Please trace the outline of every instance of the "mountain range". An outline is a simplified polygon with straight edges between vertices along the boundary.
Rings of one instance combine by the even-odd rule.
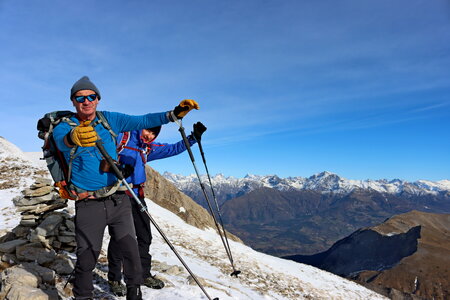
[[[229,200],[248,193],[256,189],[264,187],[275,189],[280,191],[297,190],[309,190],[342,195],[346,195],[358,189],[370,191],[375,191],[383,194],[417,196],[428,195],[440,196],[450,193],[450,180],[442,180],[434,182],[427,180],[420,180],[413,182],[398,179],[388,180],[384,179],[376,180],[353,180],[344,178],[336,174],[326,171],[313,175],[307,178],[303,177],[293,177],[281,178],[276,175],[247,175],[242,178],[238,178],[231,176],[227,177],[222,174],[218,174],[210,178],[215,191],[218,202],[221,204]],[[202,202],[203,198],[198,182],[198,178],[193,174],[185,176],[164,171],[163,176],[170,181],[178,188],[197,202]],[[206,175],[202,175],[201,180],[205,185],[209,185],[208,179]]]
[[[423,180],[412,182],[397,180],[348,180],[329,172],[323,172],[307,178],[297,177],[284,179],[274,175],[268,176],[249,175],[240,179],[218,175],[211,178],[222,216],[228,230],[240,237],[245,243],[260,251],[273,255],[282,256],[302,254],[313,254],[324,251],[334,243],[362,227],[375,225],[394,215],[414,210],[439,213],[450,212],[450,180],[444,180],[436,182]],[[164,176],[174,183],[181,191],[191,197],[202,206],[207,207],[196,176],[183,176],[164,173]],[[202,177],[202,182],[209,188],[206,179]]]

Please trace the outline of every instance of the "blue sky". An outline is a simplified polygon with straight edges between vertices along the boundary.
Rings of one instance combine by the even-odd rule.
[[[70,109],[69,89],[82,75],[88,75],[103,93],[99,109],[134,114],[171,110],[181,99],[192,98],[199,102],[201,109],[190,114],[184,119],[184,125],[189,132],[194,122],[201,121],[208,127],[203,143],[210,172],[241,177],[247,174],[276,174],[280,176],[308,176],[326,170],[350,179],[450,179],[450,3],[444,0],[426,1],[409,0],[393,1],[222,1],[203,0],[183,1],[22,1],[2,0],[0,4],[0,134],[25,151],[40,151],[41,142],[36,135],[36,122],[45,112]],[[188,156],[185,152],[181,156],[150,163],[158,171],[189,174],[194,172]],[[173,143],[180,139],[176,125],[170,124],[163,128],[159,141]],[[197,163],[201,171],[201,159],[197,155]]]

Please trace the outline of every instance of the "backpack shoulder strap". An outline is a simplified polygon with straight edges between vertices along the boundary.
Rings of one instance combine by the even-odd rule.
[[[112,129],[110,125],[104,115],[101,111],[97,111],[96,114],[98,119],[93,125],[94,127],[98,125],[98,124],[102,124],[104,128],[108,130],[114,139],[118,136]]]
[[[122,138],[117,148],[117,153],[119,154],[125,147],[128,143],[130,138],[130,132],[124,132],[122,136]]]

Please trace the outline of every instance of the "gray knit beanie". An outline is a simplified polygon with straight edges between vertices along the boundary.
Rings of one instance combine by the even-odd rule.
[[[71,90],[70,99],[72,99],[72,96],[77,92],[81,90],[93,90],[98,96],[99,101],[100,100],[101,96],[99,91],[95,85],[90,81],[89,77],[85,76],[84,76],[76,82],[75,83],[72,87]]]

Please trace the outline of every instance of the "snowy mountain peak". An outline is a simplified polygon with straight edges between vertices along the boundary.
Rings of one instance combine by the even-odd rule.
[[[307,178],[299,177],[293,177],[281,178],[276,175],[259,175],[247,174],[244,178],[225,177],[222,173],[212,177],[212,182],[214,187],[228,192],[229,196],[236,195],[241,195],[258,188],[265,187],[281,190],[287,190],[291,189],[300,190],[313,190],[327,193],[348,194],[356,189],[373,190],[383,193],[394,194],[400,194],[405,193],[413,195],[432,194],[446,193],[450,191],[450,180],[443,180],[436,182],[421,180],[414,182],[403,181],[399,179],[389,180],[384,179],[378,180],[352,180],[346,179],[332,172],[325,171],[313,175]],[[165,172],[163,176],[174,184],[184,192],[188,192],[198,188],[198,183],[196,177],[177,175]]]

